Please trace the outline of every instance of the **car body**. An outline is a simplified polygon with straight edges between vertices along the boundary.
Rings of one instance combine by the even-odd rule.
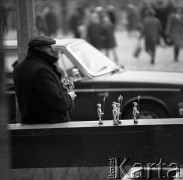
[[[150,71],[129,70],[116,64],[111,60],[83,39],[57,39],[55,47],[59,60],[58,65],[65,76],[72,77],[74,81],[74,91],[76,92],[77,96],[75,100],[75,109],[70,114],[72,121],[83,121],[96,120],[98,119],[97,112],[97,105],[99,102],[102,106],[102,110],[104,113],[103,120],[109,120],[113,119],[112,110],[112,102],[119,102],[119,97],[122,97],[122,101],[120,101],[121,107],[122,119],[128,119],[133,118],[132,112],[133,110],[133,102],[137,102],[140,113],[139,118],[180,118],[183,114],[183,73]],[[11,49],[9,44],[9,48],[5,48],[7,53]],[[9,69],[10,73],[12,70],[9,62]],[[12,97],[13,91],[9,92]],[[11,48],[16,48],[15,44]],[[6,62],[6,63],[8,67],[8,62]]]

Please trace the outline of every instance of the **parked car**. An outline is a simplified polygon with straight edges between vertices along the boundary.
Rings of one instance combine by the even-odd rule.
[[[77,97],[75,100],[75,109],[70,114],[72,121],[90,121],[98,119],[97,112],[97,104],[101,103],[104,114],[103,120],[110,120],[113,118],[112,113],[112,103],[118,101],[119,96],[123,96],[123,100],[121,104],[122,110],[122,119],[128,119],[133,118],[132,112],[133,106],[133,101],[137,102],[140,113],[139,118],[179,118],[183,116],[183,74],[181,73],[168,72],[128,70],[123,67],[116,64],[111,60],[83,39],[58,39],[55,48],[57,50],[59,59],[58,63],[64,74],[74,79],[75,90]],[[11,49],[9,43],[9,48],[5,47],[7,53],[10,49],[14,53],[17,49],[15,43]],[[11,71],[10,63],[8,63],[8,53],[6,54],[7,61],[6,63],[10,70]],[[14,96],[14,91],[10,91],[6,93]],[[15,112],[12,112],[12,118],[15,118]],[[9,85],[12,82],[10,78]],[[105,108],[104,105],[104,98],[105,100]],[[15,61],[18,57],[14,58]],[[10,98],[11,102],[12,98]]]

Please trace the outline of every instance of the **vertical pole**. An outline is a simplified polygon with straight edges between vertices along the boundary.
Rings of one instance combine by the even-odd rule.
[[[36,30],[35,13],[34,8],[35,10],[34,4],[34,0],[16,0],[16,4],[17,24],[17,32],[18,58],[18,62],[19,62],[23,61],[27,53],[28,45],[29,38],[35,34]],[[17,123],[20,123],[21,116],[19,111],[18,108],[17,101],[16,103],[16,119]]]
[[[34,0],[16,0],[17,18],[17,31],[18,49],[18,61],[20,62],[25,58],[27,51],[27,45],[30,37],[34,35],[36,31],[35,19],[34,4]]]
[[[63,32],[65,36],[68,32],[68,28],[69,30],[68,25],[69,27],[68,20],[68,1],[66,0],[62,0],[60,1],[61,9],[61,22],[62,20],[61,26],[63,27],[61,27],[63,31]]]
[[[8,170],[9,168],[9,140],[7,128],[8,119],[7,116],[8,115],[7,110],[5,94],[5,79],[4,66],[4,62],[3,43],[3,28],[0,28],[0,179],[5,180],[6,178],[6,180],[10,179]],[[0,13],[0,22],[0,27],[3,27],[3,24],[2,13]],[[2,7],[2,3],[0,0],[0,12],[1,12]]]

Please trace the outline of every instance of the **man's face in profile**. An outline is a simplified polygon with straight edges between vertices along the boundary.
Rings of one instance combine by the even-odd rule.
[[[43,51],[48,54],[53,56],[54,54],[54,50],[55,52],[54,48],[50,45],[48,46],[43,46],[41,47],[42,51]]]

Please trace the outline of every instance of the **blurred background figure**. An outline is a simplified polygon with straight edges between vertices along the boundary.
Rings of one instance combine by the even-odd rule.
[[[115,48],[119,58],[120,63],[126,66],[141,69],[145,68],[145,63],[149,69],[164,69],[164,64],[172,62],[174,68],[175,65],[178,70],[181,66],[173,61],[171,55],[173,55],[171,45],[173,44],[171,38],[166,36],[165,32],[169,15],[175,12],[175,5],[182,3],[183,0],[130,0],[121,1],[121,0],[112,1],[110,0],[100,1],[78,0],[80,1],[69,0],[71,1],[63,0],[55,0],[53,1],[49,0],[45,1],[39,0],[35,0],[35,12],[37,16],[36,18],[37,34],[43,34],[48,35],[47,23],[45,18],[50,6],[52,6],[55,12],[52,12],[56,15],[57,23],[51,22],[51,25],[48,25],[49,28],[57,29],[56,37],[59,38],[77,37],[87,39],[86,34],[87,33],[86,29],[90,23],[90,15],[91,9],[98,13],[101,22],[104,15],[106,13],[114,26],[114,34],[116,38],[116,46]],[[160,20],[162,27],[161,44],[159,44],[164,46],[158,46],[158,50],[156,54],[157,62],[156,66],[151,66],[147,60],[148,55],[143,51],[144,47],[142,40],[138,41],[139,34],[141,30],[143,22],[147,15],[146,11],[150,8],[153,8],[156,12],[155,16]],[[4,39],[17,39],[16,5],[14,0],[9,0],[7,1],[3,1],[5,12],[1,11],[3,15],[5,23],[4,30]],[[137,57],[134,57],[133,51],[136,47],[136,44],[140,44],[141,52],[139,58],[140,61],[136,61]],[[6,68],[8,71],[12,69],[11,65],[17,57],[10,59],[9,57],[6,62],[7,64]],[[133,13],[132,18],[128,16],[128,12],[129,4],[131,4]],[[101,40],[99,49],[105,53],[102,40],[99,38]],[[180,50],[179,59],[181,59],[183,54],[181,48]],[[52,37],[56,30],[51,31],[49,31]],[[44,26],[44,22],[45,20],[46,28]],[[170,70],[172,66],[168,66]],[[131,34],[135,36],[128,36]],[[103,26],[102,22],[100,26]]]
[[[142,30],[142,35],[140,36],[143,36],[145,41],[145,48],[146,52],[150,55],[151,59],[151,64],[153,64],[155,63],[155,59],[156,47],[159,41],[161,33],[162,33],[162,27],[160,22],[155,16],[155,11],[153,9],[149,9],[145,18],[144,18]]]
[[[45,15],[44,16],[47,28],[47,32],[48,36],[56,36],[58,27],[58,22],[57,17],[54,11],[54,8],[51,6],[47,6],[46,8],[45,6],[44,13]]]
[[[114,5],[111,5],[111,4],[107,6],[106,12],[108,15],[110,20],[114,27],[115,29],[117,25],[117,19]]]
[[[166,22],[167,22],[169,15],[170,15],[175,12],[175,6],[173,2],[173,0],[168,0],[167,2],[166,9],[166,13],[165,11],[166,15]]]
[[[174,7],[172,1],[170,0],[165,3],[164,1],[160,0],[156,1],[155,0],[155,4],[154,2],[153,7],[155,11],[155,16],[160,20],[162,27],[162,32],[161,36],[163,41],[164,41],[164,44],[168,44],[169,45],[170,43],[166,37],[165,31],[169,15],[173,13],[174,11]]]
[[[152,3],[149,2],[151,1],[144,0],[142,1],[141,2],[139,6],[139,9],[138,9],[140,21],[143,22],[144,18],[146,18],[147,14],[147,11],[152,8]]]
[[[180,48],[183,48],[183,6],[177,6],[176,8],[176,12],[170,15],[168,21],[166,29],[166,33],[168,37],[172,40],[174,48],[174,61],[177,62],[178,60],[179,55],[180,51]]]
[[[37,34],[40,35],[48,35],[46,22],[45,21],[44,17],[40,14],[36,15],[36,24]]]
[[[127,7],[127,29],[129,37],[134,35],[135,33],[139,28],[139,15],[136,7],[132,4],[128,4]]]
[[[96,6],[94,10],[97,14],[98,13],[100,21],[102,22],[103,17],[105,12],[104,8],[101,6]]]
[[[173,0],[169,0],[167,1],[166,12],[165,10],[166,16],[166,25],[163,30],[164,31],[165,41],[166,45],[172,45],[172,43],[173,43],[171,39],[166,36],[166,28],[169,16],[173,13],[175,12],[175,6],[173,2]]]
[[[78,5],[75,9],[73,14],[71,15],[70,20],[70,28],[72,32],[74,37],[77,38],[82,38],[82,32],[84,27],[85,15],[84,8],[80,5]]]
[[[103,49],[102,48],[102,26],[100,17],[98,13],[94,10],[92,10],[90,15],[90,19],[87,26],[86,31],[86,39],[88,42],[99,50]]]
[[[162,41],[163,39],[165,43],[165,35],[164,31],[166,26],[167,20],[166,11],[166,7],[162,1],[163,0],[157,0],[159,1],[155,1],[155,4],[154,2],[153,7],[155,11],[155,15],[159,20],[161,24],[162,28],[162,32],[161,35]]]
[[[2,26],[3,33],[6,33],[8,29],[7,28],[7,20],[8,14],[8,10],[2,3],[1,8],[1,12],[0,13],[1,13],[3,28]]]
[[[114,33],[115,27],[112,23],[108,15],[109,14],[105,14],[103,17],[102,22],[102,29],[103,27],[102,34],[102,39],[103,47],[105,51],[107,56],[109,57],[110,54],[108,53],[112,52],[113,56],[113,60],[117,63],[119,63],[118,57],[115,49],[117,45],[116,42],[115,35]]]

